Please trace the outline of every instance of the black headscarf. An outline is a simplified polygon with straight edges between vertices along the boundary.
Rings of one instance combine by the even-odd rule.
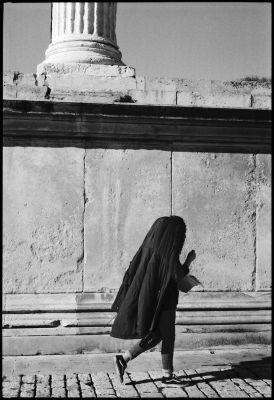
[[[122,283],[112,307],[113,311],[118,311],[118,314],[114,322],[111,335],[115,337],[126,338],[133,338],[142,337],[147,333],[156,327],[163,297],[168,284],[172,276],[176,277],[177,266],[180,266],[179,257],[185,238],[186,230],[186,226],[182,218],[178,216],[166,216],[157,219],[151,227],[142,244],[133,258],[128,269],[125,274]]]

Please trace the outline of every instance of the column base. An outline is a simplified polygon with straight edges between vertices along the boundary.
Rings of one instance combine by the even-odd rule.
[[[81,76],[85,75],[103,77],[123,77],[128,78],[130,77],[135,78],[135,69],[129,66],[123,65],[125,64],[120,65],[114,64],[116,65],[95,64],[71,62],[62,62],[56,63],[48,62],[46,59],[45,61],[37,65],[37,75],[44,75],[48,76],[53,75],[67,75]]]
[[[64,62],[73,63],[101,64],[102,65],[124,65],[121,59],[122,55],[119,49],[115,44],[100,37],[93,38],[88,35],[72,35],[51,43],[46,51],[46,62],[55,63],[60,63]]]

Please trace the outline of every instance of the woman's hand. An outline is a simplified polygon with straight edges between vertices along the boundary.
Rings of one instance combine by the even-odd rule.
[[[195,250],[192,250],[188,253],[186,261],[190,264],[196,257],[196,255]]]

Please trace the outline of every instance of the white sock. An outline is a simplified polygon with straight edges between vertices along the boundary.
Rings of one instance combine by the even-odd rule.
[[[127,350],[123,355],[123,357],[126,363],[130,361],[132,358],[132,357],[131,353]]]
[[[166,377],[171,377],[172,375],[172,371],[168,369],[162,369],[163,376]]]

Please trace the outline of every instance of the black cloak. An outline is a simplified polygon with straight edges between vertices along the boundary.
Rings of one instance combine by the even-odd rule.
[[[177,280],[178,274],[183,275],[188,274],[188,270],[183,268],[179,260],[179,257],[185,238],[186,227],[183,219],[177,216],[171,216],[158,218],[153,224],[145,238],[141,246],[131,261],[128,269],[125,273],[121,286],[113,303],[111,309],[118,312],[112,327],[111,336],[116,338],[127,339],[142,338],[150,332],[154,332],[157,328],[163,297],[172,276]]]

